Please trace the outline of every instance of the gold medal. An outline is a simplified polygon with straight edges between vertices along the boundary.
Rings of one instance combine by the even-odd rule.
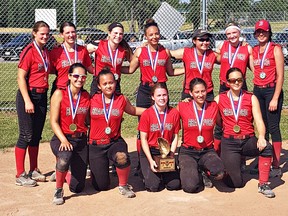
[[[239,125],[234,125],[233,130],[235,133],[239,133],[241,129]]]
[[[69,129],[73,132],[74,132],[78,129],[77,128],[76,124],[73,123],[69,125]]]

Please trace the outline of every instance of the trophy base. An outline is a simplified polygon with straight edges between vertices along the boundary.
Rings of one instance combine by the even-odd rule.
[[[153,157],[153,158],[157,165],[157,169],[156,167],[157,172],[171,172],[175,171],[175,158],[171,156],[167,156],[166,158],[162,158],[161,155],[156,155],[154,156]]]

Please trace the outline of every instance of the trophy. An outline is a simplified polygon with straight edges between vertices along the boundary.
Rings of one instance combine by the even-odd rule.
[[[175,171],[175,158],[172,156],[168,156],[168,155],[170,152],[170,146],[167,140],[161,137],[160,136],[157,140],[157,141],[161,155],[154,155],[153,158],[157,165],[156,171],[157,170],[159,172],[168,172]]]

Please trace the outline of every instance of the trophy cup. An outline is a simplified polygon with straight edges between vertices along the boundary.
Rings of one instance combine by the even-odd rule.
[[[170,152],[170,146],[167,140],[161,137],[160,136],[157,140],[160,152],[161,155],[157,155],[153,156],[154,161],[156,162],[157,166],[156,170],[159,172],[170,172],[175,171],[175,158],[172,156],[168,156],[168,155]]]

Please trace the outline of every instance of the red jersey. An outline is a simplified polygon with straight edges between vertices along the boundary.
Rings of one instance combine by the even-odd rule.
[[[126,52],[124,48],[120,45],[118,47],[118,52],[116,60],[116,69],[113,67],[111,59],[109,54],[108,45],[108,40],[100,40],[100,42],[96,51],[95,66],[95,74],[93,75],[97,76],[104,67],[110,67],[112,73],[116,74],[115,73],[119,75],[119,79],[121,75],[121,70],[122,64],[125,58],[126,54]],[[114,59],[114,57],[116,53],[116,49],[115,51],[111,51],[114,53],[112,55]]]
[[[43,61],[34,44],[35,43],[29,43],[31,44],[27,45],[21,53],[19,62],[18,67],[28,72],[27,78],[28,82],[28,88],[47,88],[47,90],[49,86],[48,83],[48,75],[50,71],[51,66],[50,63],[50,59],[48,51],[45,47],[43,53],[43,58],[46,63],[47,67],[48,65],[47,71],[45,70],[45,66]]]
[[[158,147],[157,140],[158,137],[162,137],[161,132],[161,127],[159,124],[155,111],[154,106],[152,106],[146,110],[142,113],[138,127],[138,130],[147,133],[149,147]],[[181,127],[180,124],[180,116],[178,111],[174,108],[170,107],[167,112],[164,127],[163,139],[164,138],[171,144],[173,140],[174,134],[178,134],[179,131]],[[164,114],[160,114],[160,118],[163,122],[164,118]]]
[[[240,109],[239,113],[238,122],[236,122],[233,112],[233,110],[229,97],[227,94],[228,93],[229,95],[229,91],[224,92],[219,94],[219,102],[218,104],[221,117],[223,121],[223,130],[224,134],[231,135],[249,135],[254,133],[253,119],[252,110],[252,93],[242,90],[242,101],[240,107],[237,108]],[[236,133],[232,130],[235,125],[239,125],[240,127],[240,133]],[[236,107],[238,103],[238,101],[234,101],[234,107]]]
[[[141,74],[140,81],[143,82],[148,82],[152,83],[152,76],[156,76],[158,80],[158,82],[165,82],[167,81],[166,70],[166,64],[169,57],[167,53],[165,48],[161,46],[159,46],[158,53],[158,59],[156,63],[156,70],[155,72],[153,71],[148,52],[148,48],[146,47],[142,47],[140,56],[139,57],[140,68]],[[152,58],[154,61],[156,54],[156,52],[151,52],[152,54]]]
[[[90,121],[90,136],[89,138],[93,140],[108,139],[113,139],[117,138],[122,135],[121,134],[121,129],[120,131],[123,113],[127,103],[125,98],[124,95],[120,94],[114,94],[114,100],[109,120],[109,127],[111,128],[111,132],[109,135],[105,133],[105,128],[108,127],[105,117],[105,114],[103,108],[102,98],[102,94],[96,94],[92,97],[91,101],[90,110],[91,123]],[[106,109],[107,110],[110,104],[106,104],[105,110]]]
[[[89,113],[90,99],[89,93],[85,90],[81,90],[81,96],[76,114],[76,115],[73,122],[72,118],[72,114],[71,109],[68,92],[68,88],[64,90],[60,90],[62,91],[62,100],[60,106],[60,126],[64,134],[74,134],[74,132],[69,129],[70,124],[74,123],[77,127],[76,132],[87,132],[87,127],[85,124],[86,117]],[[77,100],[73,100],[74,105],[75,107],[76,101]]]
[[[276,62],[274,54],[274,50],[275,46],[281,46],[270,41],[270,45],[267,51],[264,61],[263,69],[262,70],[260,66],[262,58],[264,53],[259,53],[259,48],[261,47],[257,46],[253,47],[254,71],[254,76],[253,83],[256,85],[265,85],[271,83],[276,82]],[[261,72],[265,72],[266,76],[263,80],[259,77]]]
[[[237,47],[231,46],[231,51],[232,55],[231,62],[233,58],[235,58],[234,64],[230,67],[236,67],[240,69],[245,77],[246,77],[246,72],[249,60],[249,55],[248,46],[242,46],[242,44],[240,44],[236,57],[234,57],[234,55],[236,51]],[[221,59],[220,70],[220,80],[225,81],[226,81],[226,76],[227,72],[230,68],[229,60],[228,59],[229,41],[224,41],[224,42],[220,50]]]
[[[207,50],[206,52],[206,56],[204,60],[204,65],[202,71],[202,75],[200,72],[197,65],[196,58],[194,52],[195,48],[184,48],[183,59],[183,60],[185,67],[185,78],[184,87],[185,91],[189,91],[189,87],[190,81],[194,78],[201,78],[206,82],[207,86],[207,92],[211,92],[213,89],[212,73],[215,61],[216,61],[216,57],[213,51],[211,50]],[[198,63],[202,63],[203,56],[198,56]]]
[[[57,77],[56,82],[57,88],[66,88],[68,80],[68,71],[70,67],[70,63],[62,46],[60,46],[53,49],[50,54],[51,56],[51,62],[56,70],[57,72]],[[77,45],[77,61],[78,63],[82,63],[86,68],[90,67],[92,64],[89,54],[87,50],[84,46]],[[75,63],[75,52],[68,52],[71,61],[71,65]]]
[[[203,117],[203,122],[201,130],[201,134],[199,133],[198,122],[197,124],[197,119],[193,106],[193,101],[192,101],[188,103],[186,102],[180,102],[178,106],[182,121],[183,134],[183,138],[182,139],[183,141],[182,145],[187,147],[191,146],[197,148],[202,148],[209,147],[213,145],[214,137],[214,127],[216,123],[217,114],[218,112],[218,107],[216,102],[214,101],[210,102],[206,101],[206,103],[205,112]],[[196,138],[200,135],[202,135],[204,139],[204,143],[199,143]]]

